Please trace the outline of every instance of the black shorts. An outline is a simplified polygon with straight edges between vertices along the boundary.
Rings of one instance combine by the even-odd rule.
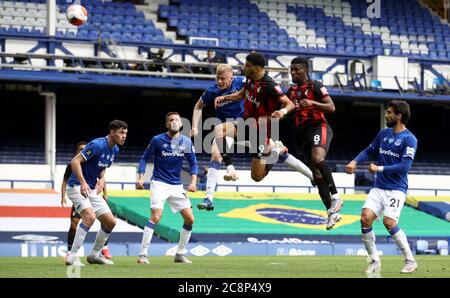
[[[73,205],[71,210],[71,214],[70,217],[73,218],[81,218],[81,217],[76,211],[74,205]]]
[[[311,125],[303,126],[300,125],[297,129],[297,139],[303,152],[305,156],[309,156],[310,152],[313,147],[320,147],[324,149],[328,153],[331,141],[333,137],[333,132],[331,128],[328,123],[316,123]]]

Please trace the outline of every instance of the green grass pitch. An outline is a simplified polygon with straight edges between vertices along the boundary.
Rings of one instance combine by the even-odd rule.
[[[69,276],[86,278],[181,278],[315,278],[335,277],[340,278],[362,278],[367,277],[364,271],[367,266],[366,257],[342,256],[318,256],[306,257],[268,256],[212,257],[190,257],[194,264],[185,264],[173,263],[173,257],[166,256],[162,257],[151,257],[148,265],[136,264],[136,257],[114,257],[115,266],[88,265],[85,257],[80,259],[87,265],[78,271],[64,265],[62,258],[54,258],[34,257],[30,258],[14,257],[0,257],[0,278],[63,278]],[[400,274],[399,272],[403,265],[403,258],[399,256],[381,256],[382,266],[381,278],[409,277],[416,278],[450,278],[450,256],[416,256],[419,267],[417,271],[411,274]]]

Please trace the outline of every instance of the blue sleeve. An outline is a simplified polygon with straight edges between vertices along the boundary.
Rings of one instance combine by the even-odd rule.
[[[87,161],[89,160],[100,153],[101,151],[101,146],[99,143],[92,141],[90,141],[82,151],[81,154],[85,159]]]
[[[412,165],[413,159],[407,157],[403,157],[400,163],[399,163],[392,165],[387,166],[383,166],[383,173],[397,174],[401,174],[406,173],[408,172]]]
[[[239,76],[235,78],[237,78],[237,86],[240,91],[244,86],[246,78],[244,77]]]
[[[145,151],[142,156],[139,162],[138,173],[143,174],[145,173],[146,165],[151,156],[154,156],[155,152],[156,142],[154,138],[153,137],[150,143]]]
[[[380,143],[381,132],[379,132],[373,141],[366,149],[359,153],[357,157],[354,160],[358,163],[369,160],[370,156],[376,152],[379,147]]]
[[[205,105],[209,105],[210,103],[214,102],[215,97],[213,92],[212,92],[208,89],[210,88],[206,89],[200,98]]]
[[[406,157],[411,159],[412,160],[414,159],[417,148],[417,139],[412,135],[405,139],[405,143],[404,150],[402,154],[402,158],[404,158]]]
[[[185,155],[187,159],[190,166],[190,175],[197,175],[198,173],[198,169],[197,160],[195,154],[195,150],[193,145],[191,141],[189,139],[185,151]]]

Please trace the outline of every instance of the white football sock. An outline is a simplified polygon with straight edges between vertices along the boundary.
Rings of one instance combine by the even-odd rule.
[[[71,252],[72,254],[76,255],[78,251],[83,244],[88,231],[90,227],[87,227],[82,221],[78,227],[75,234],[74,241],[72,245]]]
[[[292,155],[288,153],[284,153],[289,155],[288,156],[283,163],[287,164],[289,167],[299,172],[311,180],[314,180],[312,172],[306,165]]]
[[[102,248],[103,248],[110,234],[110,233],[105,232],[101,227],[97,233],[94,246],[91,253],[91,256],[96,257],[98,257]]]
[[[403,254],[406,260],[410,260],[413,261],[415,260],[407,240],[407,237],[403,230],[399,229],[395,234],[391,235],[393,239]]]
[[[375,261],[380,262],[380,261],[376,247],[375,243],[376,237],[371,227],[370,231],[366,233],[362,233],[362,240],[370,258]],[[366,230],[370,228],[367,228],[367,229],[362,228]]]
[[[139,253],[139,255],[143,255],[147,256],[149,246],[154,232],[154,228],[155,224],[153,222],[149,221],[146,225],[144,229],[143,236]]]
[[[193,227],[185,224],[182,229],[181,229],[179,242],[176,254],[184,254],[184,251],[189,241],[191,234],[192,228]]]
[[[217,183],[219,175],[219,170],[213,167],[209,167],[208,170],[207,174],[206,191],[206,197],[211,201],[213,201],[213,198]]]

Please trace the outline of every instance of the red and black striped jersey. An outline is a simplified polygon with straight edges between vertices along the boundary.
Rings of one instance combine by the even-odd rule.
[[[263,116],[272,116],[270,115],[282,106],[278,100],[281,95],[284,95],[284,93],[279,85],[269,76],[268,77],[267,73],[259,80],[255,81],[248,79],[247,80],[244,85],[245,93],[244,119],[252,117],[256,119]]]
[[[322,102],[322,99],[329,94],[326,88],[318,81],[313,80],[309,80],[300,86],[298,85],[291,86],[288,91],[288,96],[295,105],[294,115],[295,119],[295,123],[297,127],[301,124],[303,126],[316,123],[327,123],[324,112],[315,107],[311,106],[304,108],[300,106],[300,101],[303,99],[313,100],[318,102]]]

